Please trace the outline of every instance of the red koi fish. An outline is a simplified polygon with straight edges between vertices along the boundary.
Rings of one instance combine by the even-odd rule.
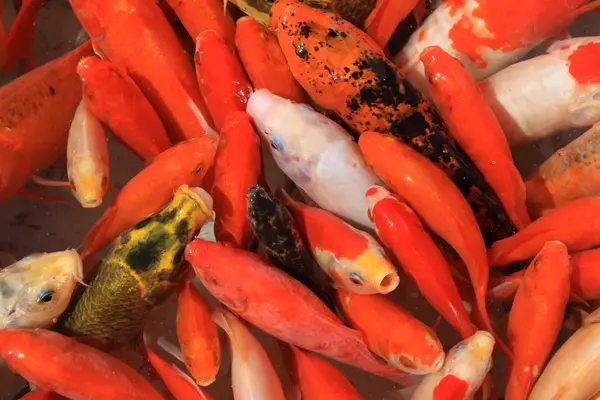
[[[351,226],[332,214],[320,208],[312,207],[296,202],[284,194],[285,201],[306,242],[319,266],[338,284],[352,292],[365,295],[377,293],[386,294],[396,289],[400,281],[396,270],[385,254],[384,250],[372,236]]]
[[[221,244],[196,239],[186,248],[185,259],[191,263],[203,284],[217,299],[242,318],[269,334],[283,341],[323,355],[378,375],[384,376],[401,384],[409,384],[415,377],[381,363],[371,354],[358,332],[345,326],[310,290],[280,270],[261,261],[259,257],[249,252]]]
[[[488,259],[491,266],[503,266],[534,257],[541,249],[546,242],[556,240],[565,244],[570,252],[586,250],[600,245],[600,197],[595,196],[578,199],[550,211],[521,231],[513,236],[496,242],[488,252]]]
[[[486,258],[486,248],[475,218],[465,198],[444,172],[414,150],[392,137],[373,132],[368,132],[360,136],[359,143],[367,164],[371,166],[377,176],[396,193],[401,193],[402,197],[430,228],[452,246],[466,265],[473,285],[479,309],[485,321],[485,329],[494,334],[487,311],[485,301],[489,276],[489,269]],[[508,355],[512,352],[496,337],[498,344]]]
[[[147,345],[145,350],[147,353],[149,362],[160,377],[169,391],[174,396],[176,400],[212,400],[212,396],[211,396],[195,384],[193,380],[176,366],[167,362],[160,357]]]
[[[380,0],[365,22],[365,30],[381,48],[385,48],[388,42],[400,23],[408,17],[419,4],[422,0],[408,0],[404,1],[390,0]]]
[[[211,312],[202,296],[189,280],[178,295],[177,306],[177,335],[185,363],[188,370],[200,386],[207,386],[214,382],[220,366],[221,356],[221,350],[217,328],[211,317]]]
[[[366,196],[370,204],[370,215],[376,227],[377,235],[386,247],[390,249],[404,270],[416,283],[421,293],[459,333],[465,339],[473,335],[476,329],[470,320],[459,293],[451,274],[450,267],[434,241],[425,230],[418,217],[411,208],[382,187],[374,186],[367,191]]]
[[[246,210],[246,196],[248,188],[257,184],[260,178],[262,169],[260,145],[260,139],[254,129],[249,115],[244,112],[234,112],[227,117],[221,130],[219,145],[215,156],[213,185],[211,193],[214,203],[214,210],[216,214],[215,225],[215,239],[220,242],[228,242],[237,247],[246,248],[251,244],[252,234]]]
[[[497,195],[510,218],[517,228],[522,229],[531,222],[525,205],[526,196],[525,185],[521,176],[514,164],[506,137],[494,113],[483,96],[475,80],[458,59],[453,57],[436,45],[423,50],[420,57],[425,69],[426,80],[430,95],[453,137],[481,172],[488,183]]]
[[[56,393],[37,389],[20,398],[20,400],[61,400],[68,399]]]
[[[123,231],[157,211],[171,200],[174,192],[178,187],[185,184],[192,187],[198,186],[208,168],[212,166],[215,150],[212,141],[206,136],[183,142],[160,154],[145,168],[135,176],[122,188],[112,204],[86,235],[83,241],[84,250],[81,256],[82,260],[94,254],[105,247],[111,242]]]
[[[364,400],[344,375],[334,367],[319,357],[298,348],[292,345],[280,344],[280,346],[286,355],[285,360],[294,382],[303,400]]]
[[[237,20],[237,27],[235,37],[236,46],[244,67],[250,78],[255,89],[265,88],[277,95],[298,103],[307,103],[309,99],[304,90],[292,75],[286,59],[274,34],[269,31],[252,17],[246,16]]]
[[[33,49],[35,29],[35,23],[45,0],[22,0],[21,6],[6,37],[6,52],[7,56],[5,61],[1,66],[1,70],[5,72],[14,68],[20,60],[23,60],[26,71],[32,70],[35,67],[34,62],[34,49]]]
[[[212,122],[199,90],[192,67],[176,35],[162,11],[155,2],[143,0],[123,0],[117,8],[113,2],[100,2],[93,0],[70,0],[70,4],[82,25],[104,55],[114,63],[124,69],[135,81],[159,114],[174,142],[210,135],[216,141],[217,134],[211,127]]]
[[[364,340],[369,348],[399,370],[418,375],[423,375],[436,372],[443,366],[445,353],[442,346],[434,332],[428,327],[413,317],[404,309],[382,295],[357,295],[339,288],[337,292],[338,305],[343,312],[352,327],[362,333]]]
[[[162,396],[140,375],[128,365],[105,353],[54,332],[41,329],[30,330],[4,329],[0,331],[0,358],[4,359],[10,368],[40,389],[54,392],[71,399],[86,399],[93,400],[118,399],[161,400]]]
[[[83,86],[83,95],[90,110],[101,122],[105,123],[122,143],[144,161],[148,161],[169,148],[171,143],[162,122],[151,105],[130,76],[124,71],[111,62],[95,57],[86,57],[79,62],[77,72],[81,78]]]
[[[205,31],[214,31],[229,45],[234,45],[235,28],[235,24],[233,19],[221,0],[167,0],[167,2],[182,23],[193,40],[196,40],[199,34]]]
[[[199,34],[196,40],[195,62],[198,85],[217,129],[221,130],[228,114],[237,111],[245,111],[247,102],[252,92],[252,88],[241,64],[233,49],[214,31],[206,31]]]
[[[569,297],[569,285],[571,269],[567,249],[565,245],[559,242],[547,242],[528,268],[518,289],[509,315],[508,330],[508,340],[515,354],[509,368],[509,377],[505,396],[506,400],[520,400],[528,398],[535,382],[539,376],[562,327],[565,310]],[[538,332],[534,336],[531,332]]]

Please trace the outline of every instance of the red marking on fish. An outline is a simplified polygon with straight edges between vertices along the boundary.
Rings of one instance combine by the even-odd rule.
[[[453,375],[448,375],[441,380],[434,390],[433,395],[433,400],[449,400],[464,399],[467,393],[469,386],[467,382]]]
[[[570,63],[569,68],[569,72],[578,83],[583,84],[600,83],[600,70],[597,65],[600,65],[600,43],[596,42],[580,46],[573,52],[569,58]]]

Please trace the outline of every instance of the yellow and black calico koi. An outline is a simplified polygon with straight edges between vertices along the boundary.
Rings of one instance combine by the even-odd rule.
[[[90,288],[85,291],[65,325],[66,330],[72,335],[97,337],[105,339],[112,345],[121,346],[129,345],[142,332],[145,321],[150,312],[165,301],[174,291],[185,275],[186,269],[182,264],[184,251],[187,244],[200,230],[203,224],[212,217],[212,211],[195,191],[184,184],[176,192],[173,199],[163,209],[124,232],[115,240],[98,273]]]
[[[297,280],[301,282],[319,296],[322,301],[335,312],[333,292],[330,286],[324,283],[327,278],[323,276],[321,269],[316,267],[310,254],[304,244],[292,216],[287,208],[276,198],[267,193],[265,189],[257,185],[249,188],[247,194],[247,200],[248,216],[251,228],[271,261],[279,268]]]
[[[444,123],[430,103],[402,77],[394,64],[386,58],[384,52],[365,33],[334,14],[309,7],[301,3],[282,0],[272,7],[271,27],[276,30],[279,42],[294,76],[316,103],[338,115],[352,130],[355,137],[369,130],[394,135],[427,157],[446,172],[467,199],[476,217],[487,244],[511,235],[516,231],[497,197],[475,166],[449,134]]]

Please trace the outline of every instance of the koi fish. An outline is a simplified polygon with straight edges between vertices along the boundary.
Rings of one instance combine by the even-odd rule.
[[[535,216],[539,216],[551,209],[562,206],[571,201],[581,198],[600,194],[600,180],[597,176],[598,163],[596,157],[597,152],[600,147],[600,122],[563,148],[558,150],[538,168],[526,182],[527,192],[527,201],[530,212]]]
[[[81,99],[79,88],[80,84],[75,70],[77,63],[81,58],[92,54],[92,49],[89,42],[64,55],[16,79],[0,88],[0,153],[9,154],[9,158],[2,157],[0,164],[0,201],[4,201],[19,191],[30,176],[52,165],[60,156],[65,154],[71,120]]]
[[[149,161],[172,146],[164,126],[154,109],[134,81],[125,71],[108,61],[95,57],[88,57],[81,60],[76,69],[81,79],[83,96],[92,112],[97,118],[108,126],[117,139],[141,159],[145,161]]]
[[[113,2],[98,3],[94,0],[70,0],[70,4],[83,27],[97,45],[101,52],[130,75],[159,114],[174,142],[192,139],[208,135],[215,140],[219,137],[213,129],[208,110],[202,99],[193,70],[173,29],[156,3],[143,0],[125,0],[117,8]]]
[[[319,357],[298,348],[294,346],[280,343],[280,346],[287,356],[285,360],[289,370],[293,378],[293,382],[300,393],[303,400],[336,400],[340,399],[349,400],[364,400],[346,377],[334,367]]]
[[[437,372],[443,366],[445,354],[442,346],[434,332],[424,324],[413,317],[404,309],[382,295],[358,295],[340,288],[337,292],[338,304],[352,327],[362,333],[364,339],[369,349],[384,359],[391,365],[400,370],[411,374],[424,375]]]
[[[248,220],[253,231],[270,261],[276,266],[306,286],[322,300],[331,310],[335,310],[333,290],[329,284],[322,279],[323,272],[315,266],[312,258],[302,239],[301,235],[289,210],[276,198],[267,193],[265,189],[258,185],[248,188],[247,197]]]
[[[247,102],[252,92],[252,88],[247,77],[244,69],[234,51],[215,31],[205,31],[200,33],[196,39],[196,47],[194,59],[198,84],[203,97],[217,130],[221,131],[228,114],[238,111],[245,111]]]
[[[300,0],[304,3],[308,4],[312,7],[330,11],[340,16],[351,23],[360,27],[376,7],[377,0]],[[272,12],[273,1],[269,0],[229,0],[248,15],[253,17],[267,27],[268,25],[269,16]]]
[[[229,336],[231,351],[232,387],[235,400],[257,399],[274,400],[284,400],[285,396],[277,374],[271,363],[267,354],[259,342],[242,322],[229,312],[224,310],[218,310],[213,313],[213,319]]]
[[[345,326],[310,290],[280,270],[265,263],[252,253],[220,244],[196,239],[186,248],[185,259],[191,263],[204,286],[222,303],[239,316],[258,328],[280,340],[310,351],[315,351],[323,355],[375,374],[387,377],[402,384],[407,384],[416,378],[382,363],[372,356],[358,332]]]
[[[161,358],[147,345],[145,349],[147,353],[149,362],[160,377],[169,391],[174,396],[176,400],[211,400],[214,398],[195,384],[193,380],[176,366],[167,362]]]
[[[363,195],[369,187],[380,182],[365,164],[358,148],[349,135],[338,125],[308,106],[293,103],[270,92],[266,89],[261,89],[253,93],[248,103],[247,111],[251,116],[265,144],[270,146],[271,153],[280,169],[291,179],[313,200],[321,207],[341,217],[354,222],[363,227],[371,228],[372,224],[368,217],[368,205]]]
[[[67,171],[70,185],[74,196],[84,208],[94,208],[101,205],[109,183],[109,163],[108,146],[104,129],[101,124],[90,111],[86,100],[82,99],[74,115],[69,134],[67,145]]]
[[[252,239],[252,233],[246,210],[246,195],[248,188],[258,183],[262,170],[260,140],[253,127],[249,115],[244,112],[233,112],[227,116],[222,127],[218,148],[216,152],[214,166],[214,179],[211,193],[214,203],[214,210],[216,214],[214,233],[217,241],[228,242],[237,247],[248,248]]]
[[[20,400],[63,400],[68,398],[66,398],[53,392],[45,391],[37,389],[20,398]]]
[[[244,67],[256,90],[264,88],[277,95],[298,103],[308,103],[308,98],[303,89],[292,75],[286,60],[275,36],[252,17],[243,17],[237,20],[235,42],[239,55]]]
[[[492,336],[487,331],[477,331],[474,335],[454,346],[449,352],[443,367],[440,371],[426,376],[414,392],[411,400],[451,399],[456,400],[466,400],[471,398],[481,386],[492,365],[492,354],[495,342]]]
[[[488,286],[489,268],[486,257],[486,248],[475,219],[465,199],[446,174],[408,146],[392,137],[372,132],[361,135],[359,145],[365,157],[365,161],[370,165],[377,176],[394,192],[402,195],[402,199],[421,217],[427,226],[452,246],[466,265],[475,293],[479,310],[482,314],[486,329],[494,335],[486,307],[485,298]],[[496,339],[503,350],[510,355],[510,350],[500,341]]]
[[[377,2],[376,6],[365,22],[365,32],[375,41],[380,48],[385,48],[388,42],[394,33],[396,29],[413,11],[422,0],[394,1],[396,0],[383,0]]]
[[[501,240],[494,244],[488,253],[488,259],[490,266],[505,266],[517,261],[521,261],[534,257],[540,250],[546,242],[554,240],[564,243],[570,252],[590,249],[600,244],[600,236],[597,229],[600,225],[598,218],[600,210],[600,197],[586,197],[571,202],[548,212],[521,231],[512,237]]]
[[[294,76],[317,104],[335,113],[359,136],[368,131],[380,132],[397,137],[428,158],[445,171],[469,201],[487,243],[509,236],[516,231],[498,199],[481,174],[451,137],[444,123],[430,103],[402,77],[397,69],[367,34],[333,14],[312,8],[296,1],[278,1],[272,10],[271,27],[276,30],[279,41]]]
[[[290,210],[299,229],[319,266],[338,284],[352,292],[365,295],[377,293],[386,294],[396,289],[399,284],[400,280],[394,266],[387,257],[384,250],[372,236],[351,226],[333,215],[324,210],[295,202],[286,194],[286,204]]]
[[[112,204],[91,229],[83,240],[84,251],[81,255],[83,260],[101,250],[109,244],[123,231],[131,227],[162,207],[171,199],[174,191],[181,185],[186,184],[192,186],[198,185],[213,162],[215,150],[211,141],[206,136],[181,143],[160,154],[145,168],[134,177],[122,188]]]
[[[597,373],[600,363],[599,351],[600,347],[600,324],[598,324],[598,312],[594,311],[584,326],[577,330],[560,348],[554,355],[539,378],[530,395],[528,400],[539,400],[556,399],[567,400],[590,399],[597,395],[600,390],[600,383],[597,378]]]
[[[89,346],[79,343],[75,340],[44,329],[25,330],[17,329],[0,329],[0,358],[4,359],[10,368],[40,389],[55,392],[70,399],[88,400],[116,399],[161,400],[162,396],[145,379],[129,366],[116,358]]]
[[[199,34],[205,31],[213,31],[225,41],[229,45],[233,45],[236,29],[234,21],[227,9],[223,7],[223,2],[219,0],[165,0],[185,27],[191,38],[195,40]]]
[[[34,60],[34,48],[33,50],[35,31],[35,25],[39,12],[44,4],[45,0],[22,0],[21,5],[6,37],[1,38],[5,41],[6,57],[0,65],[1,71],[6,72],[14,68],[18,62],[22,60],[26,71],[30,71],[35,67]]]
[[[435,243],[426,231],[418,217],[411,208],[382,187],[374,186],[367,191],[366,196],[370,204],[370,214],[376,227],[378,237],[382,242],[394,255],[403,269],[416,283],[421,293],[460,334],[465,339],[473,335],[476,329],[471,322],[451,274],[450,267]]]
[[[508,142],[496,117],[477,86],[476,82],[459,60],[453,57],[436,45],[424,50],[420,57],[424,67],[428,90],[432,99],[453,136],[467,155],[474,163],[498,197],[511,220],[519,230],[531,223],[525,203],[526,194],[523,179],[514,164]]]
[[[151,311],[167,299],[181,281],[186,269],[182,265],[183,251],[188,242],[198,234],[203,224],[212,217],[212,202],[209,195],[200,188],[191,189],[186,185],[182,185],[177,190],[172,200],[161,210],[122,233],[115,241],[92,284],[83,294],[64,326],[70,334],[94,336],[106,339],[111,345],[122,346],[130,344],[142,331],[145,320]]]
[[[583,37],[559,41],[550,46],[544,54],[512,65],[496,73],[481,83],[482,92],[496,115],[511,145],[516,146],[541,139],[572,128],[589,126],[600,121],[600,109],[596,99],[600,91],[600,75],[589,60],[600,58],[600,37]],[[545,79],[538,79],[542,73]]]
[[[18,261],[0,270],[0,329],[7,328],[48,328],[54,324],[60,315],[64,312],[68,305],[77,282],[82,280],[82,264],[78,254],[75,250],[59,251],[61,252],[33,254]]]
[[[188,281],[178,295],[177,306],[177,335],[182,352],[186,367],[199,385],[207,386],[214,382],[220,366],[221,359],[221,349],[216,326],[212,320],[209,308],[202,296],[194,287],[192,283]]]
[[[567,249],[565,245],[559,242],[547,242],[528,268],[518,289],[509,315],[508,326],[508,341],[514,352],[514,357],[509,368],[509,377],[505,396],[507,400],[527,399],[553,347],[563,323],[563,319],[569,296],[569,283],[571,271]],[[540,332],[540,335],[532,335],[531,332]]]
[[[583,6],[590,0],[572,0],[548,3],[544,0],[509,0],[500,2],[491,0],[461,0],[444,2],[427,18],[419,29],[415,31],[401,52],[395,56],[394,62],[413,85],[423,93],[427,93],[426,79],[423,67],[419,60],[421,52],[429,46],[439,46],[451,55],[459,59],[476,80],[481,80],[517,61],[548,37],[565,28],[580,14],[588,10]]]

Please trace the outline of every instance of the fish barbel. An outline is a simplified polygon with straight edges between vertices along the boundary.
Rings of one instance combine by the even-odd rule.
[[[78,254],[74,249],[59,252],[32,254],[14,263],[0,271],[0,329],[9,328],[48,328],[66,309],[77,281],[81,279],[82,273],[82,264]]]
[[[183,254],[186,245],[200,230],[202,226],[212,215],[212,200],[208,194],[201,189],[182,185],[177,190],[172,200],[162,209],[123,233],[116,239],[91,287],[85,291],[65,325],[71,334],[102,337],[115,344],[126,345],[142,331],[145,318],[156,307],[171,295],[185,270],[182,266]]]

